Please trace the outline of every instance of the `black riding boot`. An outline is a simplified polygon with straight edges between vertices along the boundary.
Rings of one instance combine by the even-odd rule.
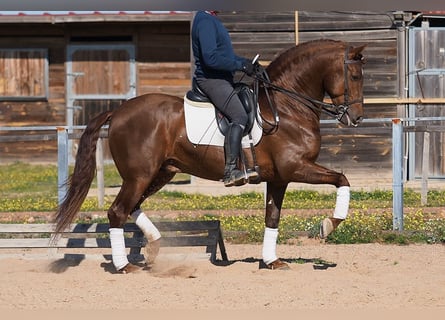
[[[239,125],[231,123],[224,142],[225,160],[225,167],[223,180],[226,187],[235,186],[240,186],[246,184],[247,182],[244,172],[243,172],[237,168],[237,161],[240,154],[242,134],[243,134],[243,128]]]

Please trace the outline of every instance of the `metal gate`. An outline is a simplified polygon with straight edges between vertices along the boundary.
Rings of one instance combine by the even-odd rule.
[[[408,96],[415,98],[445,98],[445,28],[430,28],[423,27],[409,29],[409,54],[408,79],[409,89]],[[445,178],[445,148],[444,146],[445,132],[431,132],[429,138],[430,138],[429,177],[436,178]],[[421,176],[422,164],[423,135],[419,134],[409,133],[408,142],[409,153],[408,170],[409,177],[417,178]],[[419,105],[410,105],[408,112],[410,118],[423,117],[445,117],[445,109],[443,105],[439,104],[421,104]],[[435,120],[428,123],[432,125],[445,126],[445,121],[439,121]]]
[[[100,113],[107,110],[112,110],[120,105],[124,101],[136,95],[136,75],[135,52],[134,45],[130,44],[80,44],[78,45],[68,45],[67,50],[66,79],[66,88],[67,116],[66,123],[69,128],[78,125],[85,125],[91,118]],[[74,152],[72,143],[70,140],[70,163],[73,160]]]

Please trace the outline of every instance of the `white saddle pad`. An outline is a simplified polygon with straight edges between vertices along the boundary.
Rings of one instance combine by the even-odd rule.
[[[205,145],[224,146],[224,137],[219,130],[215,116],[215,111],[214,106],[210,103],[205,103],[192,101],[184,97],[184,105],[185,121],[187,136],[191,143],[198,145]],[[253,145],[258,144],[262,137],[262,129],[255,119],[255,121],[252,130],[252,141]],[[242,140],[242,147],[246,148],[250,147],[251,140],[250,140],[249,136],[244,136]]]

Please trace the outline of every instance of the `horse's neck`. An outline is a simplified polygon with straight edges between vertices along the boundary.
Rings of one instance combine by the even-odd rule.
[[[287,94],[274,92],[273,97],[280,113],[301,114],[309,116],[317,115],[315,120],[319,121],[320,112],[310,107],[317,107],[304,98],[305,97],[319,101],[323,100],[325,92],[323,85],[323,80],[321,76],[321,71],[313,72],[307,71],[302,74],[300,69],[299,73],[292,74],[292,71],[288,71],[289,74],[282,76],[277,81],[271,80],[276,86],[284,89],[289,92]],[[312,68],[303,68],[307,70],[312,70]],[[295,66],[296,70],[298,70],[298,66]],[[288,80],[292,78],[292,82]]]
[[[272,102],[271,106],[268,99],[266,96],[265,92],[260,92],[259,101],[260,108],[262,117],[264,117],[270,121],[275,118],[271,111],[272,108],[276,108],[277,114],[281,121],[290,121],[298,126],[315,128],[315,127],[319,126],[321,111],[311,108],[309,103],[305,104],[288,94],[280,93],[274,90],[273,92],[269,92]],[[302,89],[287,89],[286,89],[298,94],[306,95],[308,92],[302,92]],[[284,88],[281,84],[280,87]]]

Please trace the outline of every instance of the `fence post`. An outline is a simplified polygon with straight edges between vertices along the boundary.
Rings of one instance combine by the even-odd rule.
[[[429,166],[430,134],[427,130],[423,134],[423,141],[422,162],[422,174],[421,195],[421,204],[426,206],[427,202],[428,186]]]
[[[402,123],[401,119],[392,119],[392,133],[393,147],[392,151],[393,155],[393,230],[403,231],[403,130]]]
[[[67,187],[66,183],[68,180],[69,175],[68,160],[68,133],[66,129],[62,127],[57,127],[58,161],[58,206],[62,203],[66,195],[67,191]]]

